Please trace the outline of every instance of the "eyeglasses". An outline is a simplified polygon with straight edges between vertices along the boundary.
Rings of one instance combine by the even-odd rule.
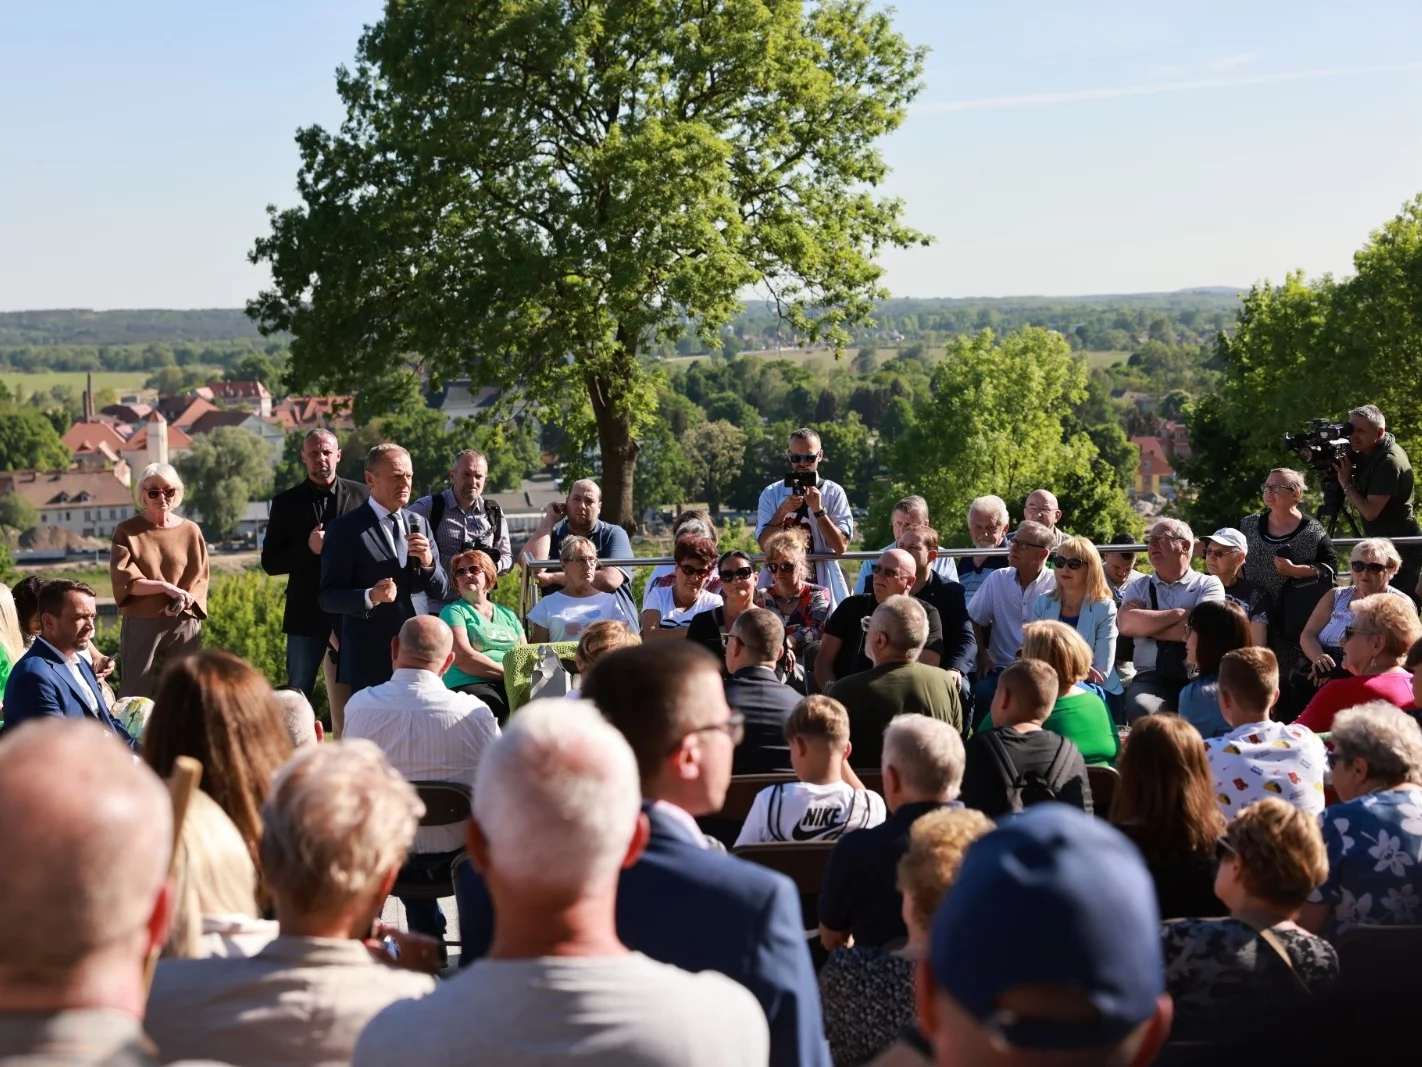
[[[872,615],[865,615],[860,621],[860,627],[862,631],[867,634],[871,628],[872,620]]]
[[[1046,550],[1051,547],[1046,544],[1041,544],[1025,541],[1018,538],[1011,542],[1012,546],[1017,546],[1039,550]]]
[[[732,570],[723,570],[719,571],[719,578],[722,584],[727,584],[731,582],[747,580],[751,578],[754,574],[754,568],[750,566],[745,566]]]
[[[1217,863],[1221,863],[1227,860],[1233,859],[1237,857],[1237,851],[1225,836],[1221,836],[1216,839],[1215,846],[1215,858]]]
[[[1230,558],[1234,552],[1239,551],[1234,549],[1206,549],[1206,558],[1217,559]]]
[[[807,465],[815,462],[821,457],[822,453],[818,451],[813,453],[807,454],[788,452],[785,455],[786,460],[793,465]]]
[[[1148,546],[1156,545],[1167,546],[1178,543],[1183,543],[1184,539],[1171,536],[1156,536],[1152,537],[1146,537],[1144,543]]]
[[[698,568],[686,563],[679,564],[679,569],[683,575],[692,578],[703,578],[709,575],[713,568],[709,566]]]
[[[1187,622],[1184,626],[1184,635],[1187,639],[1193,634],[1197,632],[1194,627],[1193,627]]]
[[[1380,631],[1358,629],[1351,626],[1346,626],[1342,633],[1342,640],[1345,642],[1351,640],[1354,636],[1377,635]]]
[[[794,574],[798,565],[795,561],[787,561],[778,563],[767,563],[766,568],[772,575],[789,574]]]
[[[1280,493],[1284,492],[1297,491],[1295,486],[1277,483],[1266,483],[1261,486],[1262,493]]]
[[[569,564],[576,564],[595,568],[599,562],[597,557],[574,557],[567,561]]]
[[[148,499],[155,500],[161,499],[170,500],[175,499],[178,491],[173,488],[168,488],[160,489],[152,488],[145,491]]]
[[[475,566],[453,568],[453,575],[457,578],[467,576],[471,576],[482,573],[482,568]]]
[[[1080,570],[1086,565],[1086,561],[1078,557],[1071,557],[1057,556],[1052,561],[1054,569],[1067,569],[1073,571]]]
[[[682,736],[671,750],[672,754],[678,750],[686,738],[698,733],[713,731],[725,732],[730,739],[733,746],[739,745],[744,737],[746,718],[741,712],[733,712],[729,718],[723,722],[708,725],[692,729]]]
[[[1355,573],[1361,573],[1365,572],[1376,575],[1384,573],[1387,568],[1385,564],[1374,562],[1370,562],[1359,560],[1354,560],[1350,562],[1350,569]]]

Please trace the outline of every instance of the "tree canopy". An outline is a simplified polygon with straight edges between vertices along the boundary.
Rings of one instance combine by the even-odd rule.
[[[232,535],[250,502],[267,498],[271,491],[272,455],[269,445],[256,435],[237,427],[223,426],[197,438],[192,447],[177,460],[176,465],[184,481],[186,502],[199,512],[204,533],[211,540],[220,540]]]
[[[901,222],[902,204],[872,196],[886,171],[875,142],[899,125],[919,88],[923,58],[867,0],[730,0],[695,6],[680,0],[592,0],[576,5],[530,0],[409,0],[392,4],[360,41],[356,66],[336,79],[348,117],[336,134],[315,126],[299,131],[301,207],[271,213],[271,232],[256,242],[252,261],[270,265],[274,281],[247,309],[264,330],[292,333],[292,380],[341,392],[363,389],[401,359],[418,363],[438,379],[467,373],[483,384],[519,385],[525,400],[549,411],[585,407],[600,447],[606,518],[629,519],[638,437],[655,408],[655,387],[640,358],[649,346],[696,330],[710,342],[736,314],[746,288],[760,286],[797,334],[842,344],[883,293],[873,256],[883,247],[927,240]]]

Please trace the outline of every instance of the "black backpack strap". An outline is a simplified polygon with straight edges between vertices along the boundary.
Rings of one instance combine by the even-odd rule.
[[[1148,593],[1150,600],[1152,610],[1160,610],[1159,607],[1155,582],[1153,576],[1147,576],[1146,579],[1148,586]]]
[[[1070,778],[1071,760],[1073,745],[1067,738],[1058,734],[1058,747],[1046,776],[1048,786],[1054,794],[1059,794],[1061,789]]]
[[[429,519],[432,534],[437,534],[441,522],[447,507],[443,490],[432,496]]]
[[[778,841],[785,841],[778,828],[778,820],[783,811],[783,797],[784,783],[778,783],[772,787],[771,796],[767,804],[767,827],[771,837]]]
[[[500,535],[500,530],[502,523],[502,514],[501,507],[494,501],[485,497],[484,502],[485,514],[490,526],[490,538],[496,544]]]
[[[1020,785],[1018,773],[1005,746],[995,730],[989,730],[981,735],[994,759],[994,764],[1007,791],[1009,804],[1014,806],[1014,810],[1020,810]]]

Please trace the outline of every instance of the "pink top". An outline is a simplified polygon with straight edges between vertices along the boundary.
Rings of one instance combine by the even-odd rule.
[[[1332,680],[1324,685],[1313,698],[1295,723],[1318,733],[1330,732],[1335,715],[1340,711],[1374,700],[1381,700],[1402,708],[1412,704],[1412,676],[1408,672],[1399,670],[1376,675],[1360,676]]]

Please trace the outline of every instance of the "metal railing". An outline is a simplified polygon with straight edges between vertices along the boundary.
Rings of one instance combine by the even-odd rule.
[[[529,560],[519,560],[521,568],[519,606],[520,619],[526,617],[535,580],[533,576],[537,571],[562,568],[562,561],[555,559]],[[617,567],[651,567],[674,564],[674,558],[669,556],[598,560],[598,568]],[[1005,547],[987,549],[945,547],[938,549],[938,556],[952,558],[1006,556],[1010,550]],[[805,557],[809,562],[832,561],[864,561],[877,559],[883,551],[861,551],[838,554],[809,553]],[[1143,553],[1149,549],[1145,544],[1117,545],[1098,544],[1098,551]],[[1422,545],[1422,535],[1388,539],[1396,546]],[[1331,541],[1335,547],[1352,549],[1364,538],[1338,538]],[[754,563],[762,563],[765,558],[763,554],[745,553]]]

